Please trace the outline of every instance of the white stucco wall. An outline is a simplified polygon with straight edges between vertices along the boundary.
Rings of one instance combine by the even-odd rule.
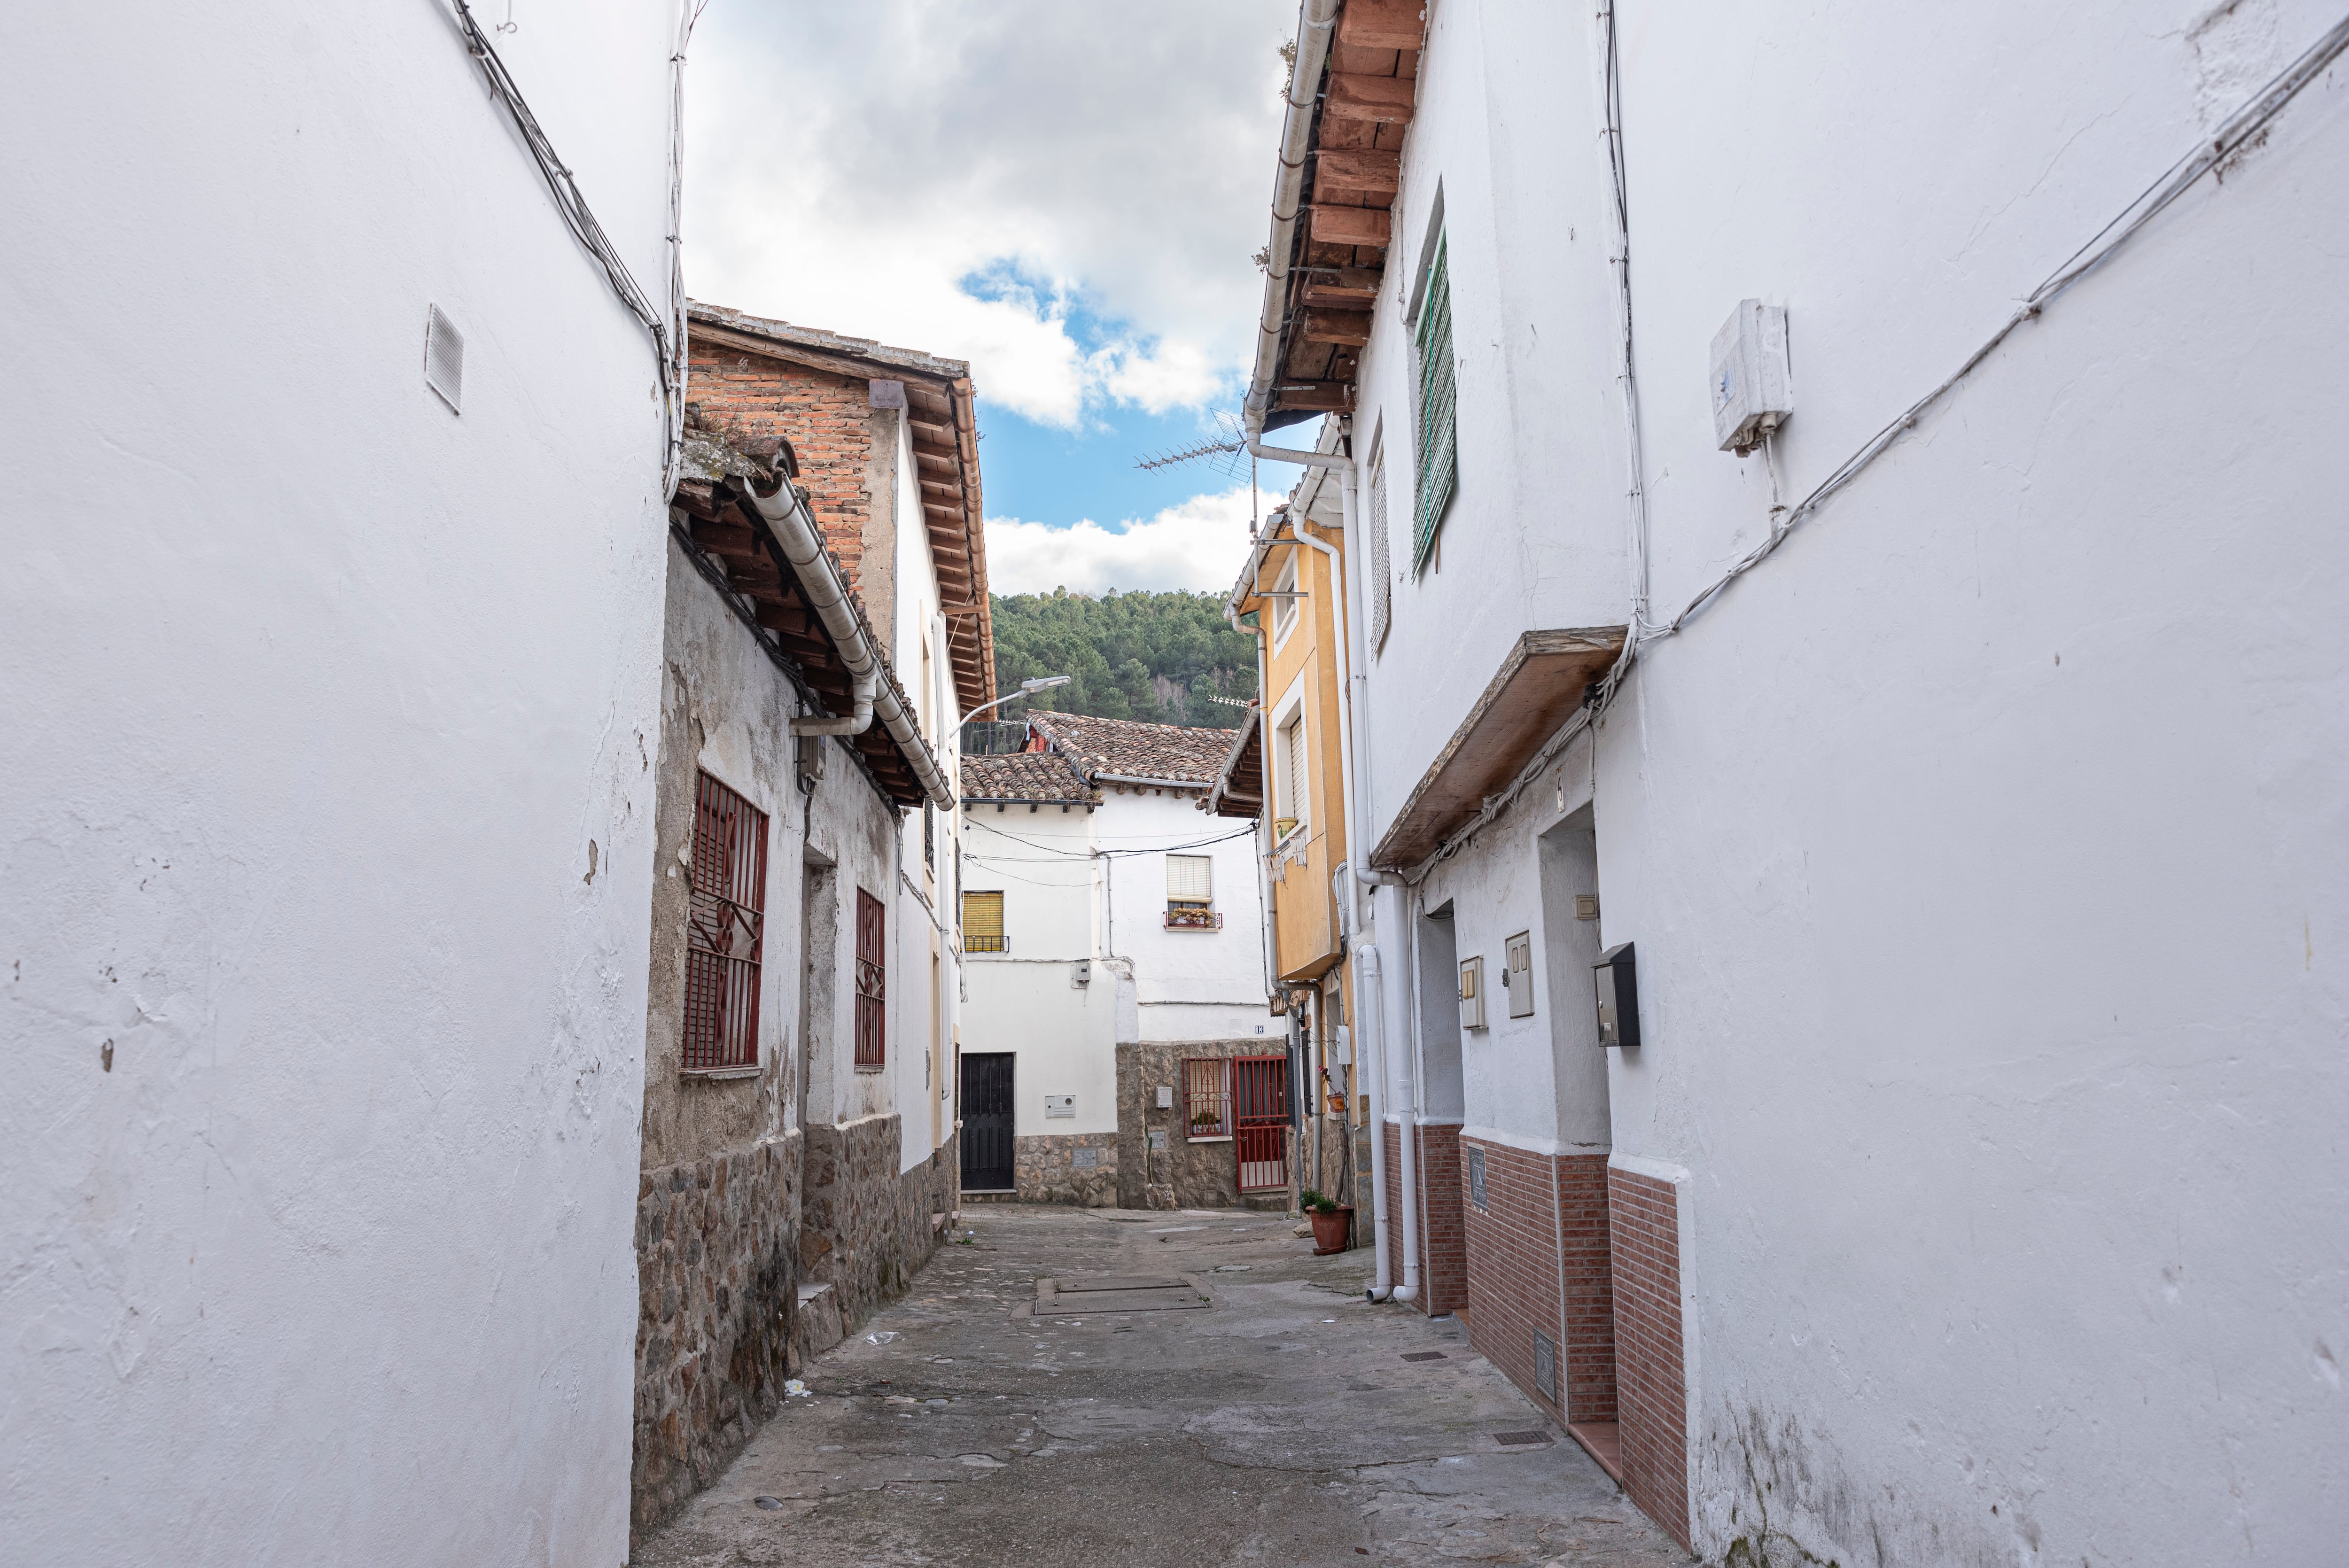
[[[268,1],[103,17],[73,7],[22,8],[6,24],[0,321],[0,489],[11,547],[0,633],[10,743],[0,750],[0,944],[11,1085],[0,1102],[0,1537],[16,1563],[616,1563],[626,1552],[636,1193],[664,542],[654,358],[647,337],[568,232],[442,10],[423,5],[334,11]],[[603,1],[534,15],[500,46],[607,231],[657,294],[664,276],[669,5]],[[464,414],[452,417],[421,382],[427,304],[466,334]]]
[[[1121,794],[1105,785],[1095,831],[1102,849],[1116,853],[1108,872],[1112,914],[1108,932],[1115,954],[1131,962],[1139,1040],[1156,1042],[1249,1038],[1268,1021],[1263,959],[1263,912],[1254,861],[1254,823],[1209,816],[1195,809],[1196,796],[1185,792]],[[1169,930],[1165,925],[1167,851],[1211,858],[1215,910],[1225,918],[1220,930]]]
[[[961,1014],[965,1053],[1015,1052],[1015,1135],[1102,1133],[1116,1130],[1115,1057],[1118,975],[1101,955],[1099,862],[1092,857],[1094,820],[1081,806],[967,807],[965,891],[1004,892],[1006,949],[1002,954],[968,954],[968,997]],[[1043,1098],[1049,1095],[1074,1095],[1074,1117],[1046,1119]],[[1088,985],[1076,985],[1073,971],[1081,962],[1092,965]]]
[[[1766,1526],[1824,1561],[2206,1563],[2328,1561],[2349,1520],[2333,1457],[2349,1449],[2340,1357],[2349,1336],[2340,1042],[2349,1032],[2349,926],[2348,711],[2333,350],[2349,327],[2349,92],[2336,66],[2221,182],[2207,181],[2000,351],[1908,440],[1681,636],[1652,647],[1601,736],[1421,889],[1492,971],[1508,933],[1544,929],[1535,838],[1594,787],[1603,942],[1638,941],[1646,1049],[1608,1068],[1614,1153],[1687,1168],[1682,1268],[1693,1299],[1692,1524],[1708,1555]],[[2245,3],[2215,18],[2182,4],[1992,8],[1965,26],[1765,3],[1691,29],[1656,8],[1626,9],[1623,61],[1655,605],[1666,616],[1763,535],[1770,498],[1763,465],[1714,451],[1704,387],[1709,339],[1742,296],[1788,306],[1797,407],[1776,455],[1796,496],[1968,355],[2028,290],[2338,15],[2316,5]],[[1374,837],[1521,629],[1624,621],[1630,591],[1620,557],[1626,485],[1609,334],[1604,211],[1587,29],[1526,5],[1435,6],[1397,223],[1399,261],[1413,260],[1434,176],[1444,179],[1460,352],[1462,478],[1439,574],[1397,587],[1394,632],[1371,670]],[[1468,1122],[1537,1141],[1543,1086],[1568,1118],[1556,1039],[1500,1018],[1464,1056]],[[1368,361],[1361,433],[1384,411],[1398,521],[1410,471],[1396,441],[1408,365],[1390,301]],[[1510,304],[1501,261],[1553,222],[1576,232],[1546,253],[1550,297]],[[1579,562],[1505,617],[1517,577],[1461,562]],[[1396,983],[1401,899],[1379,898],[1392,1023],[1410,1016]]]

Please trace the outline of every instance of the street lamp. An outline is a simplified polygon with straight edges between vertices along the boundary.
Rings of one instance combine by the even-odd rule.
[[[1023,681],[1018,689],[986,704],[966,715],[964,722],[970,722],[988,710],[1003,703],[1049,688],[1069,684],[1072,677],[1067,674],[1050,676],[1036,677]]]

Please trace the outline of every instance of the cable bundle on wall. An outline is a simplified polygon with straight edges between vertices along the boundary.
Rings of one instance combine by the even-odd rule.
[[[682,67],[686,43],[706,1],[690,5],[681,24],[678,45],[670,58],[669,232],[671,298],[667,310],[657,309],[590,209],[572,172],[560,158],[466,1],[451,0],[461,34],[537,165],[567,227],[597,262],[623,304],[650,332],[659,372],[665,418],[664,499],[674,493],[680,468],[685,365],[684,294],[681,262]]]

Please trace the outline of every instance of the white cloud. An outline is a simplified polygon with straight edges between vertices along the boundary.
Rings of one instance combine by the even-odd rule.
[[[1250,490],[1244,484],[1223,493],[1200,495],[1142,521],[1128,521],[1116,532],[1089,519],[1065,528],[1011,518],[988,518],[985,526],[990,590],[997,594],[1047,593],[1062,585],[1073,593],[1098,594],[1110,590],[1229,590],[1245,564],[1249,542]],[[1255,500],[1259,517],[1279,501],[1278,495],[1258,491]]]
[[[688,77],[687,273],[696,298],[968,360],[989,400],[1043,423],[1075,428],[1089,407],[1127,402],[1157,413],[1229,397],[1250,353],[1260,279],[1247,259],[1264,242],[1282,69],[1275,49],[1294,26],[1294,0],[1185,0],[1184,5],[1108,8],[1062,0],[868,0],[854,5],[781,6],[719,0],[698,26]]]

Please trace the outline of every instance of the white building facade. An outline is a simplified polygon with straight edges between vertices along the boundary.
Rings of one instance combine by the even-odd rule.
[[[966,829],[962,873],[968,992],[961,1037],[965,1191],[1128,1207],[1238,1201],[1244,1196],[1236,1133],[1224,1128],[1190,1137],[1185,1062],[1279,1059],[1286,1071],[1286,1029],[1267,1012],[1263,908],[1250,830],[1197,810],[1234,732],[1039,713],[1031,720],[1028,752],[962,758]],[[1286,1143],[1279,1178],[1251,1169],[1247,1193],[1287,1193]],[[1237,1069],[1209,1064],[1190,1076],[1222,1086]]]
[[[634,1228],[653,838],[648,750],[658,719],[667,429],[662,352],[553,205],[546,183],[450,8],[261,5],[144,10],[112,26],[69,7],[10,15],[0,106],[8,142],[0,483],[9,545],[0,647],[11,716],[0,775],[6,960],[5,1347],[0,1349],[0,1539],[14,1563],[618,1563],[626,1553]],[[657,324],[673,324],[671,119],[681,7],[598,0],[537,15],[494,46]]]
[[[2304,4],[1975,12],[1962,29],[1764,5],[1707,19],[1442,0],[1424,10],[1309,0],[1286,164],[1318,169],[1282,210],[1252,424],[1333,412],[1319,463],[1364,540],[1348,551],[1356,842],[1371,846],[1354,958],[1382,1062],[1383,1283],[1429,1310],[1467,1307],[1476,1345],[1621,1476],[1637,1502],[1706,1560],[2235,1563],[2323,1560],[2349,1520],[2332,1458],[2349,1448],[2341,1151],[2349,961],[2323,934],[2348,921],[2349,646],[2327,379],[2349,313],[2349,108],[2336,13]],[[1745,300],[1764,369],[1786,330],[1768,441],[1723,450],[1721,351]]]

